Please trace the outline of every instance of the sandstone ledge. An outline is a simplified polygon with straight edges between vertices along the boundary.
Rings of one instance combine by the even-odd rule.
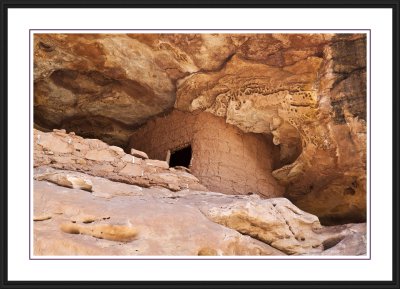
[[[45,133],[34,129],[34,167],[45,166],[49,166],[54,168],[85,172],[91,175],[100,176],[112,180],[147,187],[157,186],[167,188],[175,191],[188,188],[196,190],[207,190],[204,186],[200,184],[197,178],[183,171],[170,169],[167,163],[156,160],[145,160],[126,153],[120,148],[114,146],[110,146],[100,140],[94,139],[85,139],[74,134],[68,134],[64,131],[58,131]],[[50,176],[41,176],[50,181]]]
[[[38,256],[84,256],[88,255],[109,256],[229,256],[238,255],[261,256],[298,255],[362,255],[366,253],[365,224],[350,224],[343,226],[325,227],[320,224],[318,217],[302,211],[285,198],[264,199],[257,195],[228,195],[208,191],[188,172],[153,165],[98,140],[86,139],[60,131],[45,133],[34,130],[34,191],[33,196],[34,254]]]
[[[135,256],[139,255],[152,256],[231,256],[238,255],[261,256],[298,255],[362,255],[366,253],[365,224],[350,224],[345,226],[327,227],[321,226],[317,217],[301,211],[284,198],[263,200],[258,196],[234,196],[211,192],[184,190],[176,192],[163,188],[143,188],[81,173],[43,167],[35,169],[35,175],[40,175],[44,173],[71,174],[78,178],[89,179],[93,185],[93,192],[60,186],[43,180],[34,182],[34,254],[38,256],[60,255],[77,256],[90,255],[113,256]]]

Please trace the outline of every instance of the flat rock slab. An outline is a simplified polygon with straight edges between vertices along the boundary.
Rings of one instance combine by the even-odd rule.
[[[35,177],[33,194],[34,216],[34,254],[40,256],[68,255],[73,256],[98,255],[107,256],[228,256],[237,255],[260,256],[274,256],[290,254],[303,255],[330,255],[345,254],[356,255],[365,254],[365,247],[362,242],[355,246],[358,239],[365,235],[364,224],[329,227],[321,226],[317,217],[302,211],[285,199],[261,199],[258,195],[246,196],[226,195],[214,192],[196,191],[188,189],[175,192],[166,188],[144,188],[134,185],[117,182],[79,172],[74,172],[45,167],[39,167],[34,170]],[[66,175],[90,181],[92,185],[92,192],[80,189],[59,185],[39,177],[46,174]]]

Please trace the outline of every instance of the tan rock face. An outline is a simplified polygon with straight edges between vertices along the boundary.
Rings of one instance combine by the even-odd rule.
[[[193,176],[181,171],[171,171],[167,163],[157,160],[143,160],[124,153],[122,149],[110,146],[100,140],[92,139],[87,139],[71,134],[67,134],[61,131],[49,133],[34,130],[34,167],[47,166],[55,168],[86,172],[92,175],[104,177],[108,179],[147,187],[158,186],[178,190],[190,188],[197,190],[207,190],[204,186],[200,184],[198,179]],[[35,178],[38,180],[45,180],[65,187],[78,188],[90,191],[92,190],[92,184],[88,180],[77,177],[73,175],[62,175],[50,173],[45,173]],[[170,174],[174,175],[172,179],[167,177]]]
[[[286,196],[303,210],[318,215],[325,224],[365,221],[366,203],[366,46],[365,35],[359,34],[73,34],[36,34],[34,38],[34,111],[35,125],[42,129],[64,128],[83,136],[99,138],[111,144],[125,146],[133,130],[154,116],[167,114],[174,108],[189,112],[200,110],[212,113],[245,132],[269,134],[273,136],[274,144],[280,147],[279,165],[272,174],[286,190]],[[69,153],[70,147],[61,142],[53,146],[52,151],[61,162],[63,153]],[[103,172],[114,171],[114,161],[109,157],[100,165]],[[81,163],[96,160],[83,158],[76,161]],[[92,159],[100,156],[93,152]],[[43,150],[47,149],[43,138]]]
[[[184,190],[177,192],[160,188],[142,188],[82,173],[55,169],[44,165],[34,169],[34,175],[37,180],[45,172],[61,176],[74,175],[78,178],[89,180],[93,185],[93,192],[64,186],[43,179],[34,181],[33,219],[34,223],[34,255],[39,256],[79,255],[124,256],[150,255],[169,256],[228,256],[237,255],[260,256],[301,255],[362,255],[366,253],[365,232],[365,224],[330,227],[321,226],[317,217],[302,211],[285,199],[272,199],[264,200],[257,196],[235,196],[202,191]]]
[[[224,207],[213,208],[207,212],[211,219],[228,227],[235,229],[244,234],[252,236],[288,254],[302,253],[315,251],[320,253],[322,244],[318,236],[314,231],[321,228],[318,218],[316,216],[303,212],[293,205],[286,199],[270,199],[268,200],[252,202],[247,201],[243,202],[237,202]]]
[[[86,191],[61,187],[44,181],[34,181],[34,215],[41,216],[47,214],[47,218],[36,218],[34,224],[34,254],[38,256],[61,255],[92,255],[113,256],[158,255],[162,256],[181,255],[197,256],[222,255],[284,255],[282,252],[262,242],[215,223],[205,217],[196,206],[183,202],[178,202],[183,196],[164,189],[143,189],[140,193],[134,186],[87,175],[81,173],[79,177],[90,178],[94,185],[94,190],[92,194]],[[108,188],[106,197],[103,192],[106,183]],[[122,195],[121,191],[131,191],[131,193]],[[67,172],[57,170],[58,174]],[[192,192],[197,195],[202,192]]]
[[[173,106],[175,96],[175,88],[172,81],[162,67],[154,63],[162,63],[162,59],[170,56],[165,53],[157,57],[148,46],[126,35],[106,35],[54,34],[50,35],[36,34],[34,38],[35,44],[34,71],[35,87],[35,122],[41,126],[53,128],[62,127],[75,131],[81,135],[98,137],[116,144],[123,145],[129,135],[129,128],[145,121],[151,116],[159,114]]]
[[[325,223],[334,223],[348,221],[361,221],[365,219],[366,201],[366,129],[365,118],[366,114],[365,39],[359,36],[351,37],[334,36],[331,41],[315,48],[321,47],[320,53],[309,55],[294,62],[285,60],[285,52],[281,51],[283,61],[274,62],[270,55],[256,54],[250,57],[251,61],[236,55],[219,71],[193,74],[178,82],[176,108],[189,111],[204,110],[225,118],[227,123],[233,124],[246,132],[266,133],[274,135],[273,143],[281,147],[281,165],[271,174],[286,187],[286,196],[303,209],[318,215]],[[263,38],[254,38],[253,45],[260,40],[261,45],[266,45]],[[287,42],[291,39],[283,37]]]
[[[301,210],[284,198],[263,199],[258,195],[229,195],[207,191],[187,170],[165,168],[165,162],[148,159],[144,160],[125,153],[119,148],[94,139],[85,139],[61,130],[49,134],[34,130],[34,165],[33,220],[34,255],[40,256],[79,255],[124,256],[145,255],[163,255],[212,256],[241,255],[259,256],[278,255],[361,255],[366,253],[365,224],[323,227],[317,217]],[[113,160],[93,158],[91,151],[101,151]],[[62,146],[62,152],[55,152]],[[42,145],[39,140],[46,140]]]

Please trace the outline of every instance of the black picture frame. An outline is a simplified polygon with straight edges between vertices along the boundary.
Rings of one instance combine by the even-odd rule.
[[[400,104],[399,99],[399,54],[400,0],[394,0],[331,0],[323,1],[301,0],[261,1],[257,0],[243,1],[232,0],[228,1],[220,0],[206,1],[192,0],[168,1],[168,4],[159,0],[140,1],[106,0],[89,0],[85,1],[69,0],[1,0],[1,38],[0,49],[1,55],[0,64],[1,70],[0,85],[2,94],[0,100],[0,189],[1,193],[0,252],[0,288],[400,288],[399,245],[399,213],[400,209],[399,198],[400,189],[399,184],[399,168],[400,164],[399,155]],[[8,154],[8,97],[7,77],[8,59],[8,22],[7,17],[10,8],[150,8],[301,8],[387,8],[392,9],[393,21],[393,33],[392,37],[393,47],[393,93],[392,97],[393,127],[392,135],[393,143],[393,177],[392,191],[393,203],[393,221],[392,234],[393,238],[392,281],[386,281],[295,281],[201,281],[72,281],[9,281],[8,276],[8,193],[8,163],[13,160]]]

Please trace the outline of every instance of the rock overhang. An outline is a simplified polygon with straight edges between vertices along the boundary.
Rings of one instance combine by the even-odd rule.
[[[281,146],[281,165],[272,173],[277,180],[286,187],[286,195],[303,209],[316,214],[329,224],[346,220],[364,220],[366,208],[366,56],[365,35],[361,34],[187,34],[125,34],[36,34],[34,39],[35,123],[44,128],[65,128],[83,136],[99,138],[113,144],[124,146],[133,130],[155,116],[169,113],[173,108],[190,112],[204,110],[224,118],[228,122],[247,132],[272,134],[274,143]]]

